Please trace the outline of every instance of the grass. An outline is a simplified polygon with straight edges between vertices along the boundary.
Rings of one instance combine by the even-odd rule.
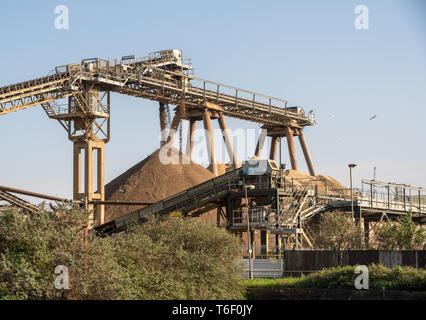
[[[271,288],[275,289],[280,288],[299,288],[322,289],[354,289],[354,280],[358,275],[354,273],[355,266],[346,266],[344,267],[330,268],[298,278],[291,277],[275,279],[264,279],[242,280],[240,284],[247,289],[252,288]],[[404,267],[398,266],[392,269],[379,265],[371,265],[369,268],[369,285],[370,289],[388,289],[399,290],[422,291],[426,291],[426,269],[417,269],[410,267]]]

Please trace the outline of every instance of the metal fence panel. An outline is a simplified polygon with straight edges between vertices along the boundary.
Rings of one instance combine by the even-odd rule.
[[[425,268],[426,260],[426,250],[399,250],[389,251],[367,250],[334,251],[330,250],[294,250],[290,251],[284,251],[283,258],[284,273],[299,272],[310,272],[332,267],[352,265],[363,265],[380,264],[390,268],[400,265],[403,266],[411,266],[417,268]]]
[[[283,275],[283,259],[253,259],[253,278],[281,278]],[[249,276],[249,259],[239,259],[238,262],[243,265],[242,277],[248,280]]]
[[[388,268],[394,268],[394,267],[399,265],[400,267],[402,264],[402,256],[401,251],[380,251],[379,254],[379,264],[380,264]]]

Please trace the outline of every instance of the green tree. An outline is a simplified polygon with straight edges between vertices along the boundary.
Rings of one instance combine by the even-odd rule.
[[[320,217],[319,222],[312,235],[315,247],[319,249],[345,250],[361,248],[361,234],[359,225],[355,223],[354,219],[344,212],[338,211],[334,211],[332,212],[324,212]]]
[[[87,224],[87,215],[79,210],[60,208],[63,213],[59,219],[53,212],[43,212],[28,216],[17,210],[11,210],[0,214],[0,299],[230,299],[242,297],[242,287],[238,284],[240,268],[235,259],[239,253],[239,240],[234,236],[208,223],[193,219],[171,218],[161,222],[152,220],[145,224],[132,228],[129,232],[111,237],[97,237],[92,234],[86,243],[82,240],[83,232],[82,227]],[[66,265],[69,270],[70,290],[59,290],[55,288],[54,281],[57,276],[54,271],[57,265]]]
[[[398,249],[403,250],[411,250],[425,243],[426,237],[426,233],[424,228],[415,224],[412,220],[412,213],[410,210],[406,215],[394,222],[383,222],[382,224],[378,229],[376,239],[376,245],[378,249],[389,250],[394,250]]]

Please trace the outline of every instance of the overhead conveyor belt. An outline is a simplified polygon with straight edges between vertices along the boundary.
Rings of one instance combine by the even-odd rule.
[[[315,124],[313,119],[291,108],[287,108],[287,101],[246,90],[155,67],[139,59],[135,59],[130,62],[118,60],[114,63],[99,59],[84,60],[79,64],[72,64],[56,68],[56,73],[48,76],[7,86],[0,88],[0,115],[74,95],[80,90],[83,82],[90,83],[102,91],[109,91],[139,97],[171,104],[178,105],[184,100],[187,107],[198,107],[206,102],[214,103],[222,108],[225,115],[268,125],[276,125],[280,126],[291,123],[303,127]],[[50,118],[58,117],[62,113],[66,114],[69,110],[57,108],[56,114],[49,114]]]
[[[169,197],[144,208],[135,211],[117,219],[99,226],[95,228],[98,233],[107,234],[125,230],[128,226],[146,221],[147,217],[155,214],[164,215],[174,212],[178,212],[185,214],[197,209],[202,212],[204,207],[208,207],[210,204],[214,203],[229,192],[236,191],[241,191],[242,187],[241,183],[242,179],[241,175],[242,169],[240,168],[209,180],[175,195]]]

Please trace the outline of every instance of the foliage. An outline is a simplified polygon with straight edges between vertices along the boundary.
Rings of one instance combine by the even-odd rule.
[[[415,224],[412,220],[412,215],[411,211],[396,222],[382,222],[378,229],[375,242],[378,249],[389,250],[394,250],[398,249],[403,250],[411,250],[425,242],[426,238],[426,232],[424,228]]]
[[[355,222],[347,213],[338,211],[324,213],[321,215],[317,229],[312,235],[314,240],[314,244],[316,248],[321,249],[344,250],[357,249],[361,249],[361,231],[359,226]]]
[[[86,246],[82,240],[82,228],[87,222],[87,216],[79,210],[61,208],[65,214],[58,218],[54,213],[44,212],[28,216],[17,210],[11,210],[0,214],[0,299],[230,299],[242,297],[242,289],[238,281],[240,271],[235,259],[239,252],[239,243],[237,238],[205,222],[193,219],[173,218],[160,222],[152,220],[145,224],[133,228],[127,233],[113,237],[100,237],[90,236]],[[55,288],[54,282],[57,275],[53,272],[58,265],[68,266],[70,290],[59,290]]]
[[[350,289],[354,289],[354,281],[357,275],[354,272],[356,266],[347,266],[343,267],[329,268],[298,278],[264,279],[245,280],[240,283],[247,288],[304,288],[327,289],[336,289],[341,288]],[[381,265],[372,264],[368,267],[369,271],[369,285],[370,289],[415,290],[422,291],[426,290],[426,270],[403,266],[398,266],[392,269],[387,268]]]

